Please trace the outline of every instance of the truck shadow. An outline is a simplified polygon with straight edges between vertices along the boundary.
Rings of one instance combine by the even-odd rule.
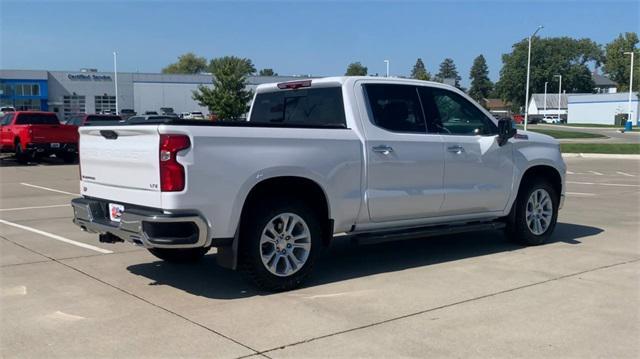
[[[314,266],[314,272],[304,286],[309,287],[382,273],[391,272],[452,261],[504,252],[520,250],[526,247],[508,241],[501,231],[487,231],[404,241],[358,246],[344,240],[336,240],[329,250],[324,251]],[[150,285],[168,285],[194,295],[216,299],[232,299],[271,294],[257,290],[243,280],[238,272],[218,267],[215,262],[215,254],[210,254],[196,264],[173,264],[160,261],[131,265],[127,269],[133,274],[145,277],[153,281]],[[548,244],[560,242],[575,245],[582,243],[577,239],[596,235],[604,231],[599,228],[576,224],[558,223],[552,239]]]

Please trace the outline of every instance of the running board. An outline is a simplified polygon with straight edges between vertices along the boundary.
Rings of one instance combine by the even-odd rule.
[[[349,235],[350,239],[357,244],[374,244],[392,241],[415,239],[428,237],[462,233],[480,231],[495,230],[502,229],[507,225],[503,222],[496,221],[492,222],[487,222],[456,225],[447,225],[423,227],[406,229],[400,229],[380,231],[375,232]]]

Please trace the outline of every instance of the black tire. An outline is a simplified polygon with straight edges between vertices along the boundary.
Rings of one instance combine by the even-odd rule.
[[[15,145],[15,157],[18,163],[22,164],[26,164],[28,163],[30,158],[29,153],[25,152],[20,142],[21,141],[17,141]]]
[[[149,252],[158,258],[163,260],[167,262],[176,263],[189,263],[198,261],[209,251],[210,247],[201,247],[197,248],[185,248],[181,249],[167,248],[148,248]]]
[[[76,162],[78,157],[76,153],[72,152],[66,152],[68,153],[63,153],[61,156],[64,162],[68,164],[72,164]]]
[[[301,285],[311,272],[316,258],[322,247],[322,229],[320,220],[321,216],[307,204],[301,200],[289,198],[271,198],[260,201],[254,208],[249,210],[243,221],[240,236],[238,267],[244,278],[261,289],[274,292],[291,290]],[[262,261],[261,255],[264,248],[260,243],[260,238],[267,225],[276,217],[285,213],[293,214],[302,219],[309,232],[308,242],[310,246],[305,262],[297,268],[295,272],[286,276],[273,274]],[[281,265],[284,261],[290,265],[295,264],[288,258],[275,260]],[[295,247],[286,256],[294,255]],[[296,241],[292,239],[291,244]],[[286,243],[287,248],[291,247]],[[275,268],[279,267],[276,263]]]
[[[557,222],[559,201],[559,195],[553,186],[544,178],[534,177],[522,183],[518,196],[507,219],[506,233],[509,239],[525,245],[540,245],[548,241],[554,230]],[[534,230],[529,227],[526,216],[528,202],[532,194],[538,190],[542,190],[547,192],[550,198],[552,207],[552,214],[551,219],[543,233],[539,234],[534,233]]]

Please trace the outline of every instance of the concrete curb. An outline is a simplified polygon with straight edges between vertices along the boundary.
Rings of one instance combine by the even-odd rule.
[[[636,154],[610,154],[588,153],[562,153],[563,158],[581,158],[604,159],[633,159],[640,160],[640,155]]]

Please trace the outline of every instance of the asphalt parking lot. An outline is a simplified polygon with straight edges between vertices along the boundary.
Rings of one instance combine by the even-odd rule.
[[[357,247],[341,241],[324,253],[310,282],[303,289],[277,294],[257,292],[235,273],[215,266],[215,252],[196,265],[170,265],[157,260],[143,249],[125,244],[98,244],[96,236],[81,232],[71,221],[70,199],[78,192],[78,167],[51,162],[32,166],[18,166],[10,160],[2,160],[0,194],[0,357],[226,357],[260,356],[271,357],[597,357],[636,358],[640,356],[640,163],[635,159],[568,158],[567,200],[551,243],[536,247],[522,247],[506,241],[500,232],[477,233]]]

